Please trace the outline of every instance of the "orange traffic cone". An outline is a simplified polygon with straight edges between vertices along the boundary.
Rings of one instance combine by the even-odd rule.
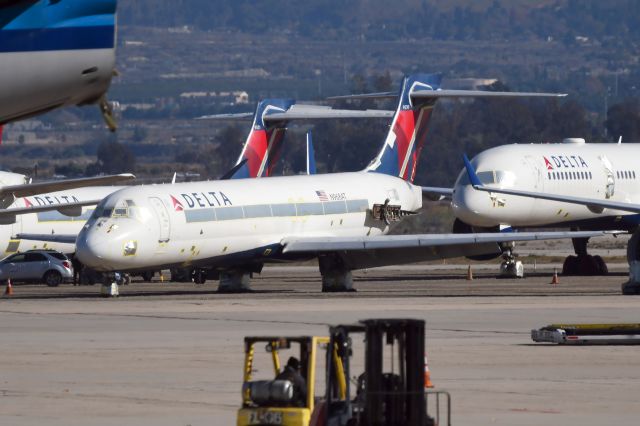
[[[7,283],[6,288],[4,294],[6,296],[11,296],[13,295],[13,291],[12,284],[10,279],[7,279]]]
[[[557,268],[554,268],[554,271],[552,279],[550,284],[553,285],[557,285],[559,284],[559,280],[557,270]]]
[[[467,272],[467,275],[466,280],[472,280],[474,279],[473,276],[471,265],[469,264]]]
[[[424,361],[424,387],[427,388],[434,388],[434,386],[431,380],[429,367],[428,366],[428,359],[426,354],[425,352]]]

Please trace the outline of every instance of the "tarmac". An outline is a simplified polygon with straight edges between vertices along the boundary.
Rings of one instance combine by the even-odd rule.
[[[99,286],[63,286],[54,289],[39,285],[14,285],[14,297],[0,299],[0,425],[233,425],[240,402],[244,335],[326,335],[327,324],[350,323],[364,318],[405,317],[425,319],[429,364],[435,388],[452,393],[452,425],[492,424],[501,425],[636,425],[640,412],[637,397],[640,393],[640,346],[599,346],[567,347],[532,343],[529,330],[556,322],[639,322],[640,297],[620,295],[620,286],[626,278],[624,265],[609,265],[614,273],[606,277],[560,277],[559,285],[549,285],[554,264],[539,266],[524,279],[496,279],[493,268],[474,264],[474,281],[465,280],[467,265],[433,265],[371,269],[355,274],[356,292],[344,294],[321,294],[317,269],[309,266],[270,267],[253,280],[253,293],[219,295],[213,283],[202,285],[159,282],[122,285],[120,299],[99,298]]]

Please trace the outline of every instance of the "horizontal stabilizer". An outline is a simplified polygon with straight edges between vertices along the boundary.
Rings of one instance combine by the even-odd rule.
[[[77,236],[76,234],[34,234],[20,233],[12,238],[16,239],[36,241],[40,241],[56,243],[60,243],[75,244]]]
[[[83,178],[50,181],[16,185],[9,185],[0,187],[0,199],[7,195],[12,194],[17,198],[42,194],[46,193],[85,187],[111,185],[135,179],[133,174],[126,173],[124,174],[112,175]]]
[[[454,98],[475,98],[479,97],[490,98],[532,97],[564,97],[568,94],[560,93],[547,93],[525,92],[502,92],[490,91],[468,90],[459,90],[439,89],[437,90],[416,90],[411,93],[411,99],[431,99]],[[394,99],[399,96],[397,92],[378,92],[380,93],[361,94],[337,96],[326,98],[329,100],[355,100],[378,99]]]
[[[334,109],[329,106],[294,104],[290,108],[283,112],[279,111],[268,113],[263,116],[264,123],[295,120],[337,119],[368,118],[389,118],[393,116],[394,112],[385,110],[356,110]],[[239,113],[237,114],[226,114],[210,115],[197,118],[199,119],[226,120],[244,120],[253,118],[253,113]]]

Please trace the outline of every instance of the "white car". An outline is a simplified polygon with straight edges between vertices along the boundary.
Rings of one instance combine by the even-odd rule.
[[[64,282],[73,280],[74,273],[72,264],[68,257],[62,253],[52,250],[31,250],[26,252],[13,254],[0,261],[0,280],[5,281],[9,279],[16,282],[43,282],[49,286],[54,287]]]

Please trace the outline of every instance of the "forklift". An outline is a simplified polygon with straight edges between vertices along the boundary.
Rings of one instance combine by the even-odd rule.
[[[243,404],[238,413],[238,426],[270,424],[316,426],[355,426],[364,425],[381,426],[414,425],[419,426],[451,424],[451,412],[450,395],[444,391],[425,390],[424,361],[424,321],[409,319],[372,319],[349,325],[330,326],[330,337],[245,337],[245,373],[243,387]],[[266,343],[265,350],[272,355],[275,377],[280,371],[278,349],[290,348],[292,343],[298,343],[301,365],[300,373],[306,381],[306,402],[293,407],[293,393],[291,382],[277,380],[251,381],[254,346],[258,343]],[[315,395],[316,383],[316,359],[323,346],[325,350],[325,395]],[[356,363],[352,362],[356,348],[353,339],[357,334],[362,335],[364,342],[364,371],[350,379]]]
[[[328,347],[329,338],[320,336],[301,336],[299,337],[245,337],[244,347],[245,351],[244,376],[242,391],[242,405],[238,412],[237,421],[237,426],[254,425],[269,425],[273,424],[290,426],[309,425],[316,401],[315,393],[316,375],[316,368],[318,356],[324,356],[324,349]],[[306,385],[304,401],[296,401],[292,382],[281,380],[253,380],[253,375],[255,368],[256,346],[264,345],[265,352],[270,355],[274,379],[282,371],[281,366],[280,353],[286,350],[295,352],[300,363],[300,375],[304,378]]]

